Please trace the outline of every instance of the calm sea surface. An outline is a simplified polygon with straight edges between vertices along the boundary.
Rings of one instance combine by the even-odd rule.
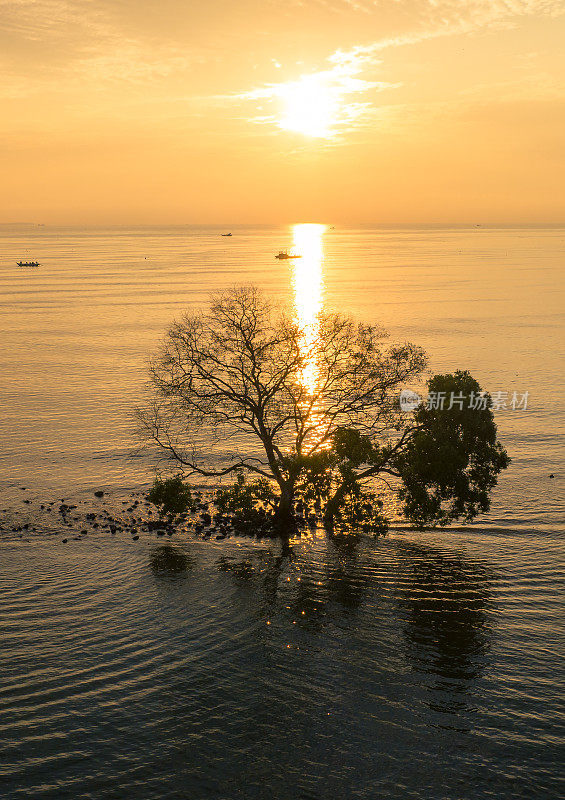
[[[0,227],[0,796],[12,799],[290,798],[419,798],[449,800],[492,798],[558,798],[565,788],[559,781],[563,739],[563,617],[565,506],[562,459],[565,412],[563,337],[565,230],[558,228],[236,228],[228,239],[215,228],[66,229]],[[99,511],[93,490],[105,489],[104,506],[116,510],[152,481],[152,464],[136,454],[131,411],[142,398],[146,360],[173,318],[204,303],[209,292],[250,281],[304,315],[323,305],[387,326],[393,340],[411,340],[427,348],[434,372],[466,368],[492,393],[505,392],[508,408],[497,413],[500,436],[514,461],[500,479],[490,514],[470,526],[422,534],[396,527],[385,539],[329,542],[320,531],[295,545],[293,559],[281,558],[276,546],[235,539],[202,542],[180,532],[170,539],[81,530],[85,514]],[[61,523],[50,502],[76,503],[76,539]],[[301,261],[276,261],[273,255],[284,247],[305,253]],[[526,409],[510,409],[513,393],[528,393]],[[39,269],[17,268],[19,260],[40,260]]]

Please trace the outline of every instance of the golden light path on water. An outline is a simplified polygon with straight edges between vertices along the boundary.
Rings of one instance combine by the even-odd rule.
[[[327,227],[322,224],[298,224],[293,226],[293,252],[300,255],[293,263],[293,273],[292,277],[296,318],[303,331],[301,342],[305,355],[310,351],[318,332],[318,314],[322,311],[324,286],[323,273],[324,252],[323,247],[323,235]],[[306,360],[301,377],[302,384],[311,394],[315,391],[318,378],[318,368],[314,357]]]

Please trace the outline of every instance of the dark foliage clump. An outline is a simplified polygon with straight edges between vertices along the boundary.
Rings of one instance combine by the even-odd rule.
[[[215,504],[218,511],[218,521],[228,520],[237,533],[260,536],[272,533],[274,524],[274,511],[276,500],[276,494],[270,482],[263,478],[253,481],[249,481],[243,472],[239,472],[234,483],[230,486],[218,488],[215,497]]]
[[[192,504],[192,496],[190,486],[183,480],[183,475],[177,475],[172,477],[163,479],[157,477],[147,495],[147,500],[157,506],[162,517],[167,519],[171,525],[177,517],[185,513],[189,509]]]

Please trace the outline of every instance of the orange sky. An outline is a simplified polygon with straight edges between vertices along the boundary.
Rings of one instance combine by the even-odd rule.
[[[0,0],[0,221],[87,224],[322,221],[335,223],[454,222],[565,222],[565,2],[554,0],[187,0]]]

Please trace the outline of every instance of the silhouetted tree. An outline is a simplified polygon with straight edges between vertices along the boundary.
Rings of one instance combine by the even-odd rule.
[[[415,410],[405,445],[395,453],[391,461],[393,468],[402,480],[400,495],[404,502],[404,514],[419,527],[438,524],[444,525],[461,518],[469,521],[490,509],[490,493],[496,484],[498,474],[509,465],[510,459],[497,438],[497,431],[489,395],[483,396],[483,401],[471,408],[469,398],[479,399],[482,393],[479,385],[467,371],[458,371],[454,374],[436,375],[428,381],[429,396],[466,398],[464,404],[442,409],[422,404]]]
[[[387,527],[380,500],[375,491],[375,481],[396,478],[400,481],[407,517],[419,524],[443,523],[462,515],[469,518],[488,507],[488,493],[508,458],[498,443],[491,409],[427,414],[422,405],[413,414],[402,411],[399,402],[399,390],[423,374],[427,361],[422,349],[411,344],[385,347],[386,332],[374,326],[364,325],[338,314],[320,314],[315,326],[303,331],[290,315],[276,309],[253,287],[239,287],[212,297],[208,312],[186,315],[171,327],[149,369],[154,393],[150,406],[138,414],[145,434],[167,456],[191,474],[219,477],[246,471],[271,480],[276,487],[276,519],[285,531],[297,505],[305,515],[322,509],[328,526],[346,519],[380,531]],[[466,372],[450,376],[435,376],[433,387],[479,391],[478,385]]]

